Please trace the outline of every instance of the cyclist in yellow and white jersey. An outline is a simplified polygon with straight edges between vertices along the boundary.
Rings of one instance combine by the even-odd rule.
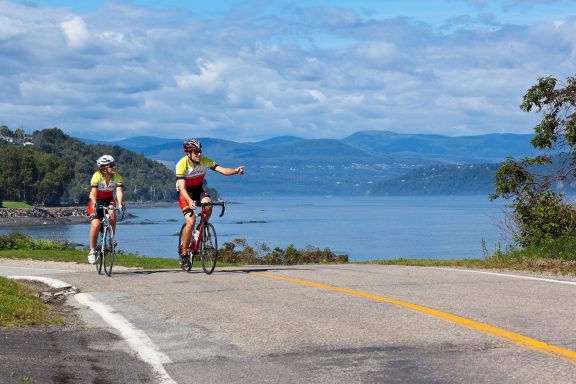
[[[97,252],[96,248],[99,229],[104,214],[102,209],[96,209],[97,206],[119,206],[123,211],[125,208],[123,202],[123,193],[122,186],[123,180],[122,176],[115,171],[115,165],[114,158],[109,155],[103,155],[97,161],[98,170],[93,175],[91,180],[90,199],[88,207],[88,214],[91,220],[90,239],[90,251],[88,257],[89,264],[94,264]],[[111,210],[110,213],[110,223],[115,233],[116,226],[116,212]]]
[[[188,247],[196,219],[193,212],[196,207],[196,204],[210,202],[211,198],[203,189],[202,184],[208,169],[215,171],[226,176],[244,174],[244,166],[233,168],[226,168],[219,165],[212,160],[202,155],[202,144],[197,140],[190,139],[183,142],[183,149],[186,154],[176,165],[176,177],[177,181],[176,185],[179,196],[179,203],[185,218],[186,225],[183,231],[182,239],[183,247],[182,251],[183,257],[182,263],[190,262],[188,256],[189,251]],[[209,217],[213,207],[207,207]]]

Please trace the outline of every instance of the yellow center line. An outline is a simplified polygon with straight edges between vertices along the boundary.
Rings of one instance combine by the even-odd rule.
[[[398,300],[359,291],[298,279],[257,272],[249,272],[251,274],[269,278],[281,280],[309,286],[325,290],[340,292],[373,300],[390,303],[434,316],[449,322],[498,337],[511,342],[519,346],[561,358],[573,364],[576,364],[576,352],[574,351],[550,345],[534,339],[509,331],[455,315],[443,312],[430,308]]]

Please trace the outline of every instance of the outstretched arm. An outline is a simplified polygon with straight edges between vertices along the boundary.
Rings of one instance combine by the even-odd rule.
[[[226,176],[235,175],[243,175],[244,173],[244,166],[242,166],[235,168],[226,168],[219,165],[212,169],[215,171],[222,174]]]

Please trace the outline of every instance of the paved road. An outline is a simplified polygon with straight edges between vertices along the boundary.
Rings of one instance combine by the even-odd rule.
[[[576,376],[576,283],[442,269],[367,265],[232,268],[218,269],[211,277],[195,271],[189,273],[173,270],[151,271],[120,270],[110,278],[98,276],[91,270],[84,272],[60,271],[49,275],[77,286],[81,292],[68,301],[80,311],[87,324],[103,326],[129,341],[125,347],[139,352],[133,355],[147,362],[159,383],[444,383],[575,383]]]

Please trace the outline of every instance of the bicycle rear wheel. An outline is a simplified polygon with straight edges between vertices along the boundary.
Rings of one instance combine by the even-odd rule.
[[[182,254],[183,244],[182,240],[184,228],[185,228],[186,224],[184,223],[181,228],[179,233],[178,246],[178,251],[179,259],[182,270],[188,272],[191,270],[193,263],[194,257],[193,252],[189,252],[189,253],[186,260],[186,256]],[[189,244],[189,246],[189,251],[191,248]]]
[[[108,227],[104,229],[104,233],[102,247],[102,256],[104,267],[105,272],[107,276],[111,276],[115,255],[115,251],[113,241],[113,232],[111,228]]]
[[[217,235],[214,226],[210,223],[205,223],[202,234],[201,238],[200,255],[201,264],[202,268],[206,274],[210,274],[213,272],[216,265],[218,254]]]

